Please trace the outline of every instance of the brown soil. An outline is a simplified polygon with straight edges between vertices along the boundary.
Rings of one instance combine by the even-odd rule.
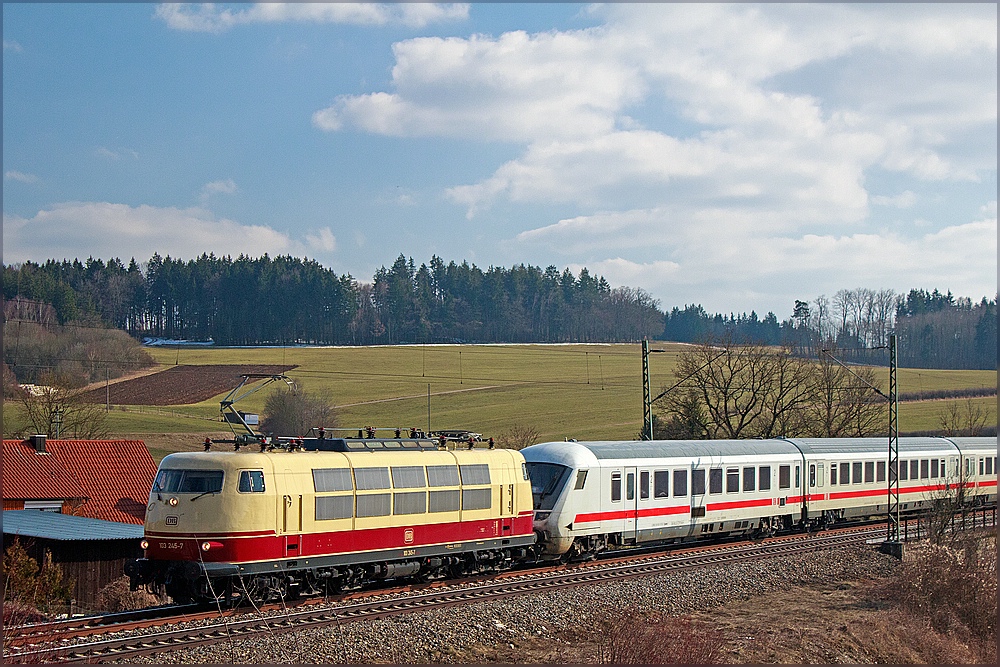
[[[83,392],[81,396],[85,402],[102,403],[108,400],[115,405],[146,405],[155,406],[192,404],[200,402],[236,387],[244,374],[281,374],[296,367],[292,365],[249,365],[219,365],[173,366],[161,371],[111,384],[106,388],[102,386]]]
[[[874,663],[939,664],[970,664],[978,662],[975,652],[962,642],[936,633],[930,629],[926,621],[896,610],[881,602],[875,591],[880,581],[852,581],[806,586],[769,593],[750,599],[691,614],[687,618],[721,630],[724,638],[723,664],[870,664]],[[488,663],[571,664],[598,664],[600,652],[598,632],[590,627],[555,633],[555,638],[539,637],[500,647],[476,647],[466,654],[454,656],[459,662]]]

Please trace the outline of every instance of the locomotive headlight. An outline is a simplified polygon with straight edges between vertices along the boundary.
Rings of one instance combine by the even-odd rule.
[[[140,541],[140,546],[143,550],[147,550],[149,546],[149,544],[148,540],[144,539]]]
[[[210,550],[212,546],[211,542],[206,541],[206,542],[201,543],[201,550],[206,552]]]
[[[167,501],[170,506],[175,507],[178,505],[178,498],[174,497],[172,497]]]
[[[542,512],[536,512],[534,518],[537,521],[542,521],[546,519],[550,516],[551,512],[549,511],[544,511]]]

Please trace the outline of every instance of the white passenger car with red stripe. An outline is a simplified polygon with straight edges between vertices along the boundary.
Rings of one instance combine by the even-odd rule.
[[[534,526],[544,558],[583,559],[613,546],[695,539],[722,534],[768,534],[795,527],[821,527],[837,521],[884,515],[887,501],[888,439],[776,439],[764,440],[549,442],[522,449],[531,479],[535,513]],[[899,460],[907,465],[905,474],[900,466],[900,501],[902,512],[916,511],[957,488],[962,488],[967,503],[996,502],[996,438],[903,438],[899,440]]]
[[[397,439],[344,440],[311,438],[263,451],[208,451],[170,454],[162,461],[149,498],[145,528],[145,557],[126,566],[134,588],[145,583],[161,587],[178,602],[216,600],[237,602],[248,595],[259,600],[360,587],[373,580],[415,576],[425,579],[504,569],[528,557],[534,542],[530,488],[522,455],[515,450],[445,449],[433,441]]]

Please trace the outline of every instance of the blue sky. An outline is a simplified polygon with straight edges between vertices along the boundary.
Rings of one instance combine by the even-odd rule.
[[[977,299],[997,292],[997,4],[442,4],[3,4],[3,262],[90,257],[148,260],[153,252],[188,259],[203,253],[306,256],[364,281],[403,252],[420,264],[435,255],[482,266],[538,265],[589,269],[618,285],[644,288],[666,307],[700,302],[708,311],[790,314],[796,298],[807,300],[845,288],[936,288]]]

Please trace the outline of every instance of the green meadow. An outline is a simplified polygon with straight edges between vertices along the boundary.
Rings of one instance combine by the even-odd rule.
[[[493,437],[517,425],[533,428],[542,440],[582,439],[631,439],[638,436],[642,419],[642,365],[640,344],[575,344],[567,345],[433,345],[309,348],[149,348],[162,369],[177,364],[296,364],[287,374],[298,388],[335,404],[339,426],[354,429],[369,425],[388,428],[465,429]],[[228,391],[206,401],[182,406],[114,406],[108,418],[112,435],[141,437],[145,434],[191,434],[191,447],[205,435],[229,432],[219,420],[219,402]],[[899,393],[997,386],[997,373],[990,371],[899,369]],[[964,411],[970,403],[985,411],[989,425],[997,423],[996,397],[905,402],[899,405],[899,431],[936,430],[949,405],[957,402]],[[653,341],[649,364],[653,397],[676,382],[673,372],[678,355],[689,346]],[[267,395],[284,384],[272,383],[235,404],[245,412],[262,412]],[[17,405],[6,404],[5,421],[17,415]],[[888,369],[877,371],[884,374],[882,390],[887,391]],[[248,385],[241,394],[261,385]]]

